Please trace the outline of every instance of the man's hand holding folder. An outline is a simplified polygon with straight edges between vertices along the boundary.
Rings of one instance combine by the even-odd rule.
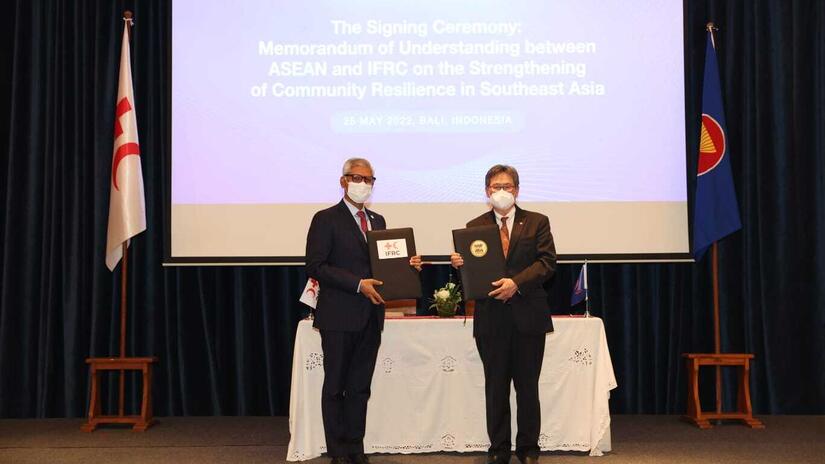
[[[518,286],[511,278],[502,278],[491,283],[496,289],[489,292],[488,296],[493,297],[498,300],[505,301],[509,300],[518,290]],[[464,260],[460,253],[453,252],[450,258],[452,267],[458,269],[464,265]]]

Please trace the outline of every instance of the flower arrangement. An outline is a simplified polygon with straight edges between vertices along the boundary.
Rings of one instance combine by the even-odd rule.
[[[457,285],[450,280],[445,286],[436,290],[431,301],[430,309],[435,308],[439,317],[451,317],[455,316],[458,305],[458,303],[462,301],[462,294],[458,285]]]

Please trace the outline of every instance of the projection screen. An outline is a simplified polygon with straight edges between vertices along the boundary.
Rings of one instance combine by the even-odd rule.
[[[521,178],[519,205],[549,216],[561,260],[675,260],[689,258],[686,176],[683,0],[629,2],[616,0],[386,1],[250,1],[178,0],[173,2],[171,126],[172,148],[165,263],[302,263],[307,229],[314,212],[339,202],[343,193],[338,183],[344,159],[356,156],[371,160],[377,180],[369,207],[385,216],[389,227],[414,227],[417,250],[429,259],[440,260],[452,251],[452,231],[489,208],[484,193],[484,174],[497,162],[517,167]]]

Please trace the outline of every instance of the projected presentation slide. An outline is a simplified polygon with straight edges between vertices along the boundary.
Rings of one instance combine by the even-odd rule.
[[[287,1],[255,0],[240,2],[176,0],[173,4],[172,41],[172,81],[171,260],[301,262],[312,214],[342,199],[338,181],[344,159],[364,156],[373,163],[377,180],[369,207],[385,215],[389,227],[414,227],[419,251],[433,257],[452,252],[451,230],[489,209],[484,192],[484,174],[494,163],[513,165],[521,175],[519,205],[549,215],[561,257],[673,257],[688,253],[682,0],[628,2],[615,0],[427,1]]]

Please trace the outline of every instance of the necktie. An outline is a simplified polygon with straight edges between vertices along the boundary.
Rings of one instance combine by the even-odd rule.
[[[368,225],[365,214],[363,211],[359,211],[355,214],[359,217],[360,221],[360,225],[362,233],[365,235],[368,230]]]
[[[508,218],[506,216],[501,218],[502,226],[501,224],[500,232],[503,251],[505,258],[507,257],[509,246],[510,239],[509,237],[509,233],[506,222]]]

